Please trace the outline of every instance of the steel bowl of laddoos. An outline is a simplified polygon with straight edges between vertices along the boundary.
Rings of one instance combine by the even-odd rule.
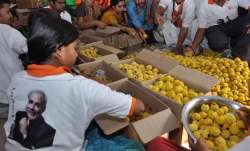
[[[214,96],[201,96],[193,99],[185,105],[182,111],[182,118],[183,124],[187,132],[196,144],[198,138],[204,138],[207,145],[210,150],[218,151],[222,151],[226,150],[230,148],[242,140],[246,135],[246,127],[243,121],[239,117],[236,112],[242,105],[236,102],[227,99],[222,97]]]

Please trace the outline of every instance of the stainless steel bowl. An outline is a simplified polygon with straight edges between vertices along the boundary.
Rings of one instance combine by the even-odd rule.
[[[235,113],[235,110],[239,109],[242,105],[238,103],[228,99],[222,97],[216,96],[201,96],[194,98],[191,100],[183,107],[182,112],[182,120],[184,127],[189,135],[193,140],[195,144],[197,141],[190,128],[189,127],[189,115],[191,111],[194,111],[198,109],[202,104],[207,103],[217,103],[221,105],[225,105],[229,107],[230,110],[234,113]]]

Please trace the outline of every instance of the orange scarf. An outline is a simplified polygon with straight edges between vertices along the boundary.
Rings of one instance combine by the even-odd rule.
[[[28,65],[27,69],[27,73],[32,76],[37,77],[41,77],[53,75],[57,75],[69,72],[71,72],[70,68],[62,66],[61,67],[57,67],[50,65],[44,65],[30,64],[32,65]]]
[[[208,4],[214,4],[214,0],[208,0]]]

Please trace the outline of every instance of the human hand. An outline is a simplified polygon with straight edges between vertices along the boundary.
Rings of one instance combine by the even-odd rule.
[[[157,16],[156,21],[157,19],[157,24],[162,26],[164,23],[164,16],[158,15]]]
[[[246,28],[246,34],[250,34],[250,25],[247,25]]]
[[[197,141],[198,142],[194,143],[191,137],[188,138],[189,145],[192,150],[193,151],[209,151],[209,149],[206,144],[204,139],[203,138],[197,139]]]
[[[184,49],[183,50],[183,54],[186,56],[193,56],[195,54],[194,50],[191,46],[189,47],[188,47]]]
[[[27,131],[29,123],[29,120],[25,117],[23,118],[19,121],[19,128],[20,132],[24,135],[27,135]]]
[[[244,122],[246,126],[250,128],[250,109],[246,107],[242,107],[238,110],[236,110],[236,112],[239,116],[241,120],[242,119]]]
[[[96,24],[97,27],[103,29],[107,26],[106,24],[100,21],[97,21]]]
[[[145,40],[149,37],[148,36],[145,32],[143,28],[139,28],[138,31],[138,33],[141,39],[145,42],[147,41]]]
[[[134,37],[136,35],[136,31],[132,28],[126,28],[126,31],[129,35]]]

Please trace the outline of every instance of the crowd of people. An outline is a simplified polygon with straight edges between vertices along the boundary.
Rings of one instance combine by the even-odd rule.
[[[238,56],[250,62],[250,12],[250,0],[162,0],[158,1],[152,0],[125,0],[98,1],[76,1],[76,7],[75,12],[71,14],[66,11],[66,0],[50,0],[49,5],[35,11],[30,14],[26,31],[19,32],[23,27],[18,23],[19,17],[11,6],[9,0],[0,0],[0,104],[9,104],[9,112],[8,119],[5,125],[6,140],[5,147],[7,151],[32,149],[60,151],[69,151],[91,150],[91,141],[86,142],[86,133],[91,122],[97,115],[104,113],[115,117],[122,118],[143,112],[145,107],[142,101],[132,96],[114,91],[107,87],[84,77],[71,74],[70,67],[74,65],[77,57],[76,47],[79,34],[78,30],[93,28],[104,28],[109,25],[117,27],[130,36],[138,34],[143,41],[149,43],[162,43],[172,50],[185,55],[192,54],[198,54],[202,48],[210,48],[215,51],[221,52],[224,57]],[[189,150],[159,136],[147,145],[147,151],[160,151]],[[189,142],[192,151],[208,151],[207,147],[203,140],[199,138],[198,143]],[[250,112],[248,108],[243,108],[237,112],[243,118],[250,130]],[[26,53],[28,65],[24,68],[19,56]],[[237,146],[249,144],[249,136]],[[114,149],[118,144],[112,144]],[[236,145],[232,150],[238,150]],[[100,142],[105,142],[105,138]]]

